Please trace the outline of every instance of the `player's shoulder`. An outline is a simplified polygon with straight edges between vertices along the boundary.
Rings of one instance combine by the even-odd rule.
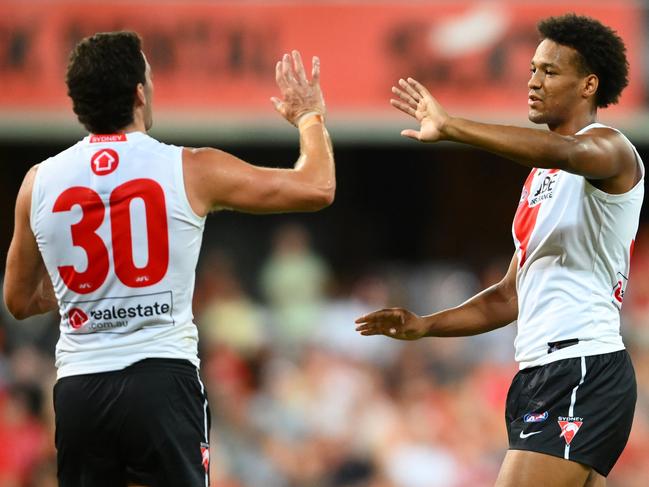
[[[51,156],[37,164],[38,170],[44,171],[48,169],[52,166],[58,166],[63,161],[69,160],[77,154],[84,140],[81,140],[63,150],[56,154]]]
[[[604,148],[613,154],[617,156],[627,157],[634,160],[637,152],[635,147],[631,140],[620,130],[614,127],[599,123],[595,123],[578,133],[580,135],[595,139],[600,150]]]
[[[147,134],[138,132],[138,133],[131,135],[129,140],[134,143],[133,148],[138,152],[144,152],[155,153],[157,157],[165,157],[175,158],[176,155],[182,153],[183,147],[161,141]]]
[[[217,148],[209,147],[183,147],[183,161],[190,164],[195,163],[199,165],[205,165],[211,163],[226,163],[230,160],[237,158],[227,152]]]
[[[41,164],[42,163],[38,163],[31,166],[23,178],[22,187],[29,189],[30,192],[32,189],[36,175],[36,174]]]
[[[594,123],[577,132],[577,135],[586,135],[592,137],[601,137],[611,141],[630,145],[634,145],[631,142],[621,130],[611,126],[600,123]]]

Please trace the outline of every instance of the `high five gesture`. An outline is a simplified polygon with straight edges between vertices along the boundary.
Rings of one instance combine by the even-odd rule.
[[[282,99],[275,97],[270,97],[277,111],[291,123],[296,126],[303,115],[312,112],[325,116],[325,104],[319,81],[320,77],[320,62],[318,57],[314,56],[312,60],[312,69],[311,80],[308,81],[300,54],[297,50],[293,50],[291,56],[284,54],[282,58],[276,65],[276,81],[282,95]]]
[[[443,108],[424,86],[413,78],[408,78],[407,80],[401,79],[398,81],[399,87],[393,86],[391,91],[401,99],[391,99],[390,102],[393,106],[416,119],[420,124],[420,130],[405,129],[401,133],[403,136],[424,142],[435,142],[443,139],[442,132],[442,128],[449,118],[449,116]]]

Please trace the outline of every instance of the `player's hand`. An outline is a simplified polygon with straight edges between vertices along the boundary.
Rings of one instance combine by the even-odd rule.
[[[426,88],[417,81],[412,78],[406,80],[400,79],[397,86],[392,86],[392,92],[400,98],[390,100],[391,105],[416,119],[420,124],[420,130],[407,129],[402,131],[400,135],[424,142],[435,142],[442,139],[441,129],[449,118],[448,114]]]
[[[312,60],[312,69],[311,80],[308,80],[300,54],[297,50],[293,50],[291,54],[284,54],[282,58],[276,65],[276,81],[281,93],[281,98],[271,97],[272,102],[279,113],[296,127],[300,116],[308,112],[317,112],[324,116],[325,112],[325,105],[320,85],[320,62],[318,57],[314,56]]]
[[[391,308],[389,309],[384,309],[370,313],[355,320],[357,325],[356,329],[360,334],[365,336],[376,335],[384,335],[392,338],[404,340],[415,340],[425,336],[427,329],[426,325],[423,319],[417,315],[403,308]]]

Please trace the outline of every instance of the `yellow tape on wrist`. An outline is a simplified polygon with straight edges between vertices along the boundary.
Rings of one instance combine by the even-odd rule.
[[[312,111],[314,112],[308,112],[301,116],[299,120],[297,125],[300,132],[301,132],[316,124],[324,124],[324,119],[322,115],[318,112]]]

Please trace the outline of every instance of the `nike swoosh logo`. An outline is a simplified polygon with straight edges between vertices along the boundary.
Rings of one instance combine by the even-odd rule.
[[[519,437],[522,439],[524,439],[537,434],[541,433],[542,431],[531,432],[529,433],[525,433],[522,431],[521,430]]]

